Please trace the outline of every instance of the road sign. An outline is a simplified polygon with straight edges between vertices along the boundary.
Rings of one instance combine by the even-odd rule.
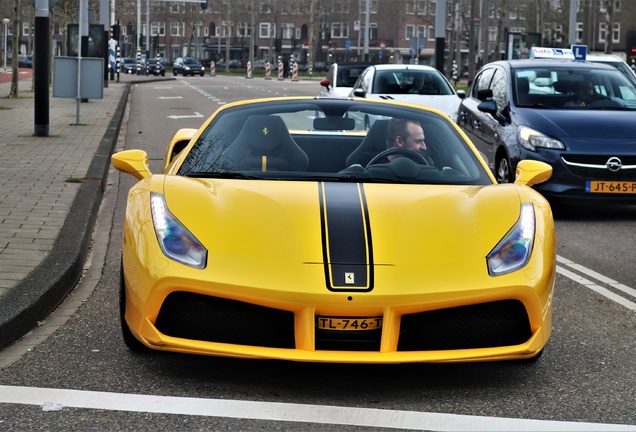
[[[586,61],[587,47],[586,45],[571,45],[571,49],[574,55],[575,60],[582,61]]]

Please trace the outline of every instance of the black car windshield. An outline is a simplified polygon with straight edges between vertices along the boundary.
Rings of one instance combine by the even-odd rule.
[[[534,67],[527,67],[514,69],[513,78],[513,99],[515,106],[522,108],[526,107],[554,109],[584,109],[588,110],[613,109],[636,109],[636,86],[620,72],[613,68],[599,68],[569,67],[565,65],[550,66],[546,65],[538,65]]]
[[[200,65],[200,62],[197,60],[193,58],[184,58],[184,64],[191,65]]]
[[[493,183],[477,157],[452,122],[437,114],[420,109],[364,101],[312,99],[282,99],[277,101],[265,101],[233,106],[221,110],[204,130],[181,164],[177,174],[192,177],[312,181],[323,180],[393,183],[484,185]],[[388,132],[400,122],[411,123],[425,132],[425,147],[415,151],[406,150],[390,155],[381,155],[376,161],[371,159],[387,150]]]

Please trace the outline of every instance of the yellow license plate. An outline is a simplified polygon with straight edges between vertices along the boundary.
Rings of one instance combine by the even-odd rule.
[[[382,328],[382,317],[316,317],[317,328],[323,330],[346,331],[354,331],[373,330]]]
[[[591,193],[607,193],[630,194],[636,194],[636,182],[628,182],[606,181],[587,181],[586,184],[586,192]]]

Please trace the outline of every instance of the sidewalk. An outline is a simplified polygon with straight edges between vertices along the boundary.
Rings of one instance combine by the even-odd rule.
[[[109,81],[103,98],[80,103],[78,123],[76,99],[49,97],[49,137],[34,137],[34,98],[31,79],[20,75],[18,98],[9,98],[11,69],[6,71],[0,70],[0,218],[0,349],[9,345],[33,328],[55,308],[74,287],[81,275],[90,244],[93,229],[106,183],[111,155],[117,140],[131,82],[157,81],[152,76],[120,75],[120,82]]]

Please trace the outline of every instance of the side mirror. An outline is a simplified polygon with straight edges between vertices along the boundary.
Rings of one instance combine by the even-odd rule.
[[[491,116],[496,116],[497,112],[497,105],[495,101],[493,100],[487,100],[480,102],[477,107],[479,111],[481,111],[493,115]]]
[[[148,160],[148,156],[146,152],[142,150],[126,150],[114,154],[111,158],[111,162],[114,168],[124,173],[130,174],[140,180],[150,177],[152,174],[149,169]]]
[[[460,90],[456,90],[457,95],[462,99],[464,99],[466,98],[466,94],[465,90],[461,89]]]
[[[364,98],[366,95],[365,91],[361,88],[357,88],[353,90],[353,96],[358,97]]]
[[[320,82],[321,86],[322,86],[328,89],[331,84],[330,80],[325,78],[326,79],[321,80]]]
[[[551,177],[553,169],[549,164],[540,161],[528,160],[521,160],[517,165],[515,179],[515,184],[525,185],[530,187],[534,185],[542,183],[546,181]]]

